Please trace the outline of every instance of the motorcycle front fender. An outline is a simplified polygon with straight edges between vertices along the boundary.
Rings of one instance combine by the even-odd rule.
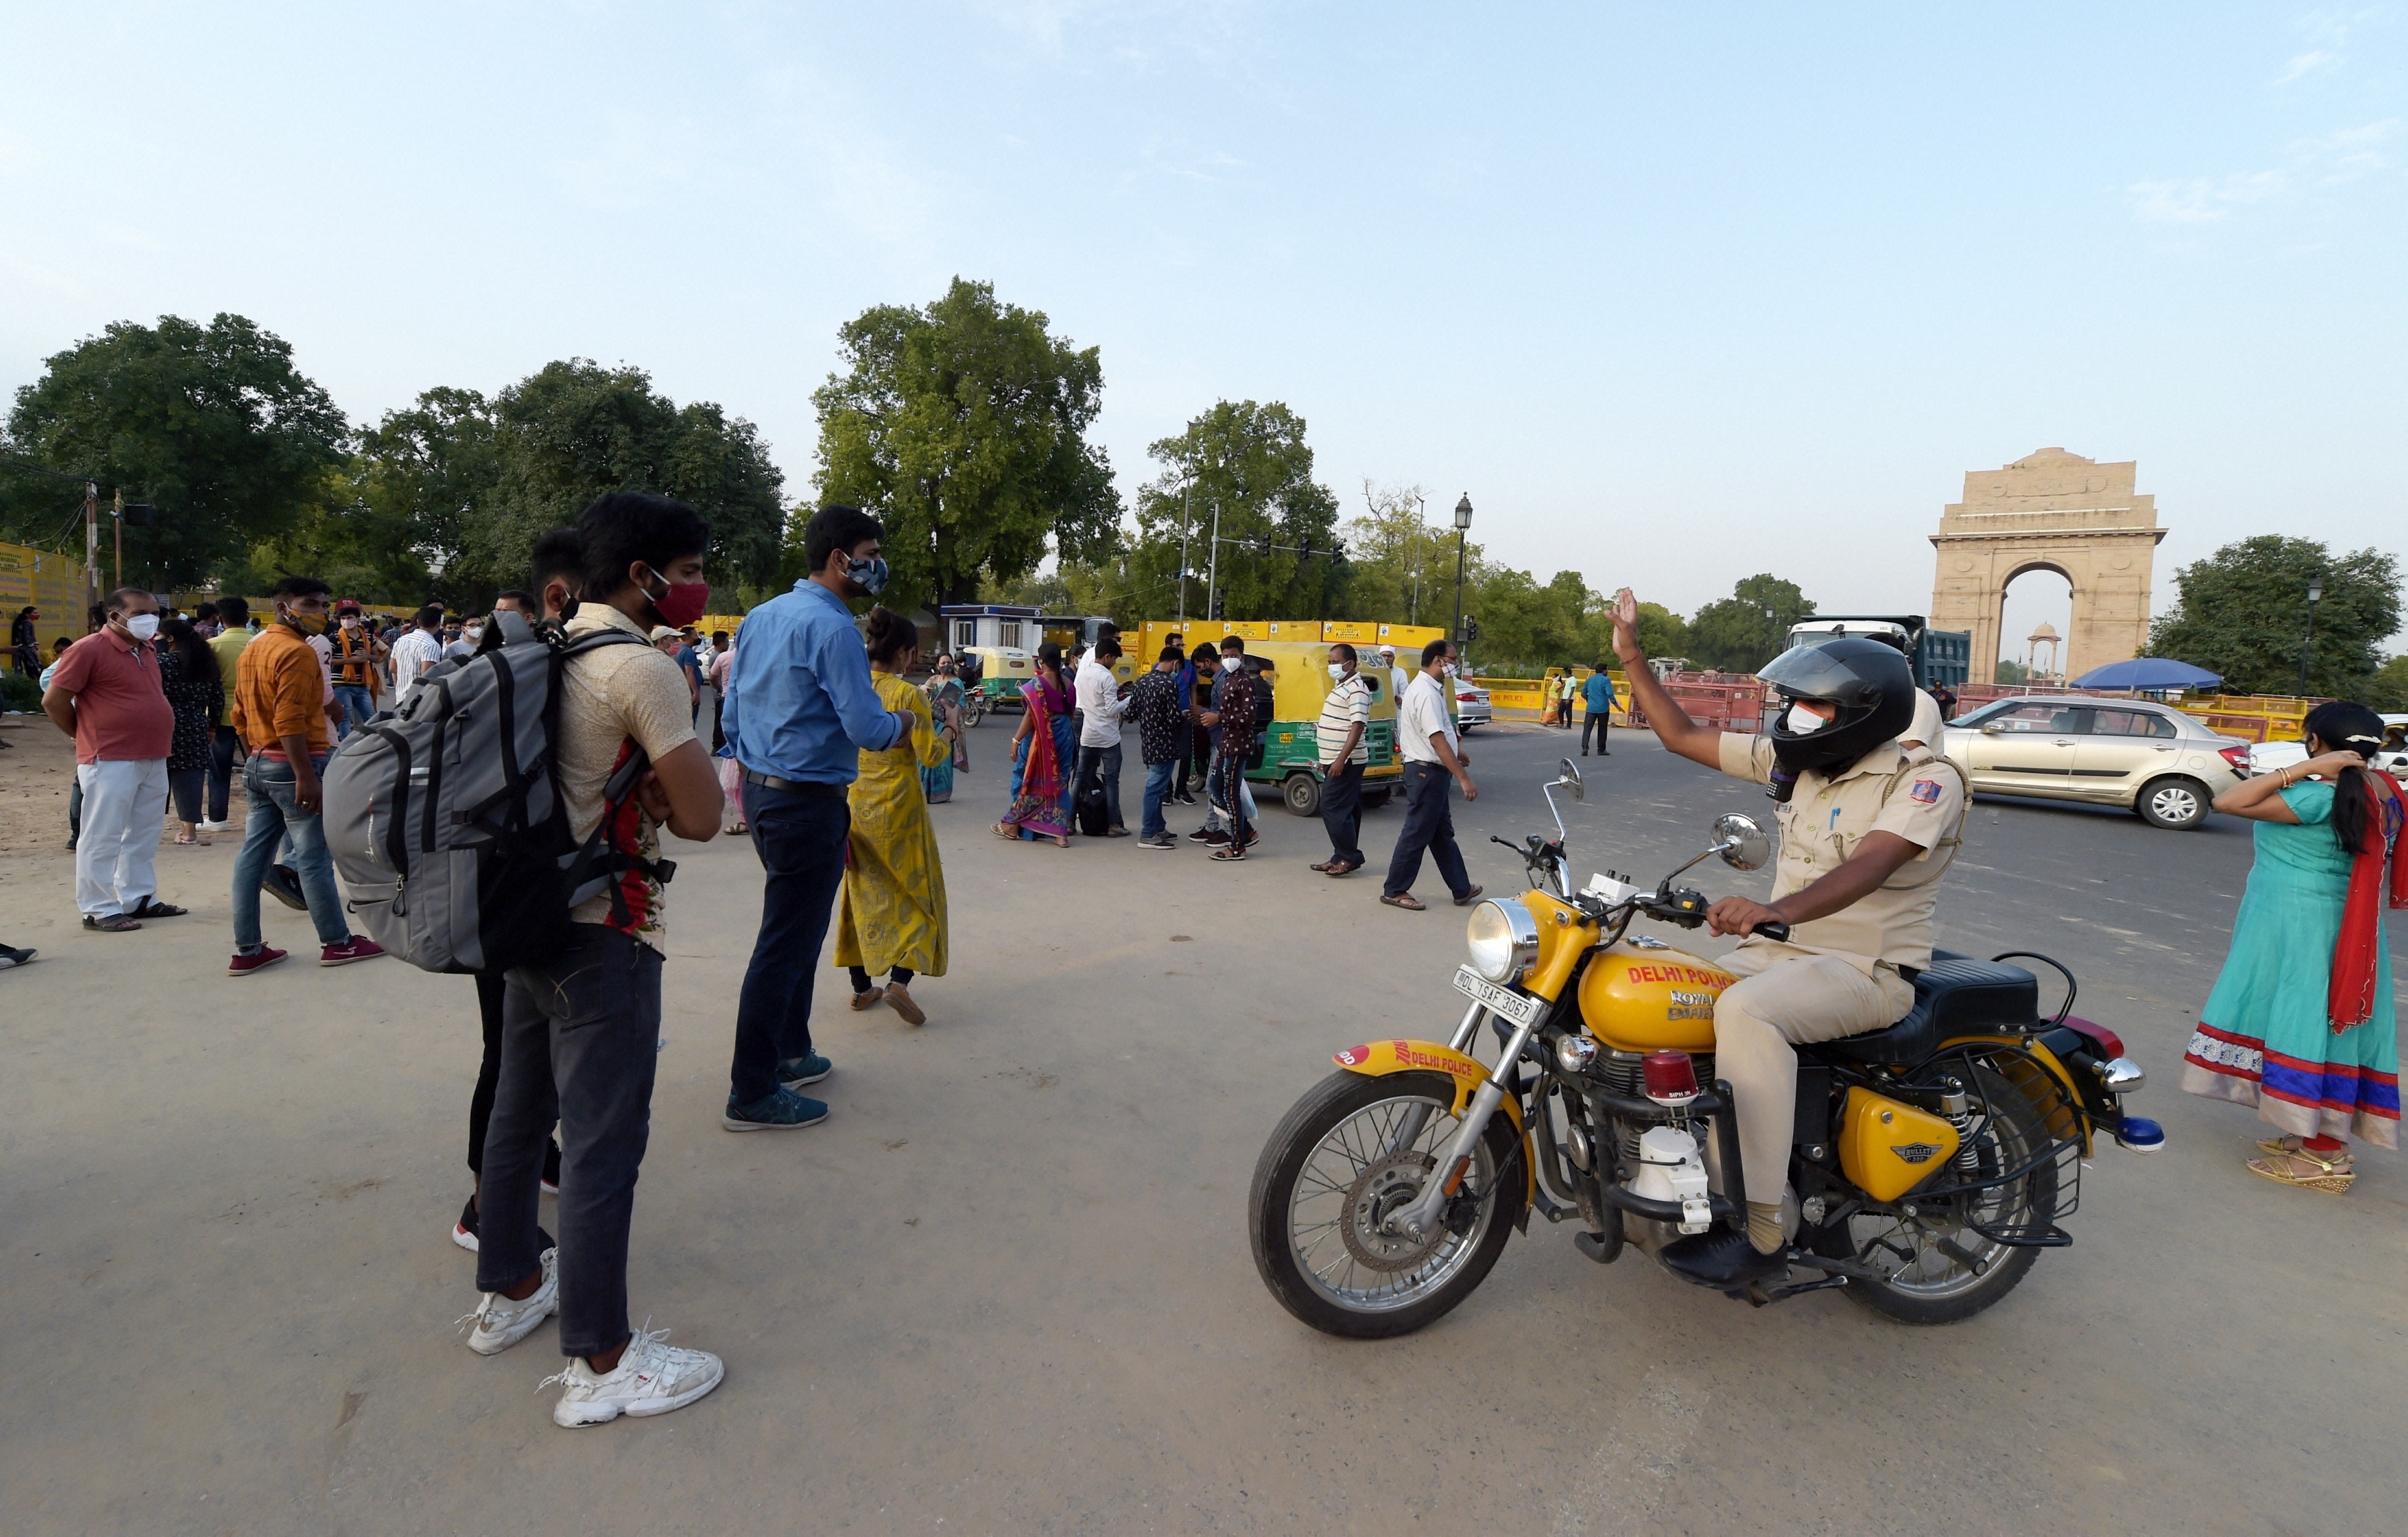
[[[1386,1040],[1350,1047],[1333,1056],[1338,1066],[1351,1072],[1376,1077],[1410,1072],[1440,1071],[1450,1075],[1455,1096],[1451,1110],[1460,1116],[1489,1075],[1489,1069],[1473,1057],[1442,1043],[1426,1041]],[[1535,1199],[1537,1188],[1535,1150],[1530,1144],[1518,1097],[1508,1092],[1499,1102],[1498,1111],[1509,1118],[1523,1146],[1526,1188],[1517,1223],[1526,1230],[1527,1214]]]

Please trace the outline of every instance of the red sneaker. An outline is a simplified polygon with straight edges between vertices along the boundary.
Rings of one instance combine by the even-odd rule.
[[[343,944],[323,946],[320,964],[323,967],[334,967],[376,957],[384,954],[380,947],[368,938],[355,935]]]
[[[280,961],[287,957],[287,951],[267,947],[250,954],[237,953],[233,955],[228,966],[228,975],[237,977],[246,976]]]

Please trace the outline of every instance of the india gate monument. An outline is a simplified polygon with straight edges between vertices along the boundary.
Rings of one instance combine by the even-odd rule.
[[[1929,621],[1935,629],[1971,631],[1970,680],[1992,681],[2000,655],[2002,606],[2007,588],[2017,576],[2039,568],[2061,574],[2071,586],[2071,615],[2064,665],[2067,679],[2136,655],[2147,636],[2154,549],[2167,532],[2157,524],[2153,496],[2136,494],[2136,462],[2100,463],[2050,446],[1998,469],[1967,472],[1961,502],[1944,507],[1940,531],[1930,537],[1938,554]]]

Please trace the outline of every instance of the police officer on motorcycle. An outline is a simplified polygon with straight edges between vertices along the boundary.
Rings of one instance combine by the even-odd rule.
[[[1771,901],[1723,898],[1706,914],[1713,932],[1746,936],[1719,964],[1742,979],[1721,993],[1715,1010],[1715,1070],[1734,1090],[1749,1222],[1743,1233],[1723,1228],[1668,1244],[1661,1260],[1691,1280],[1727,1290],[1785,1272],[1783,1205],[1795,1117],[1798,1067],[1794,1047],[1886,1028],[1913,1009],[1913,980],[1929,962],[1937,883],[1956,847],[1967,800],[1963,778],[1938,752],[1936,722],[1917,723],[1919,694],[1903,654],[1873,639],[1848,637],[1787,651],[1759,672],[1781,711],[1769,732],[1723,732],[1697,725],[1658,683],[1636,638],[1637,601],[1626,588],[1613,603],[1614,646],[1648,724],[1670,751],[1736,778],[1772,787],[1782,840]],[[1767,922],[1791,926],[1784,942],[1753,932]]]

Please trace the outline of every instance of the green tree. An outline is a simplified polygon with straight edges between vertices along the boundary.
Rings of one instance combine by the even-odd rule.
[[[1705,604],[1688,623],[1688,653],[1700,667],[1722,671],[1753,673],[1782,651],[1790,626],[1814,613],[1815,608],[1796,584],[1764,573],[1737,582],[1732,597]]]
[[[2350,697],[2378,669],[2378,643],[2401,627],[2400,575],[2396,557],[2370,548],[2337,556],[2319,541],[2267,534],[2229,544],[2176,572],[2178,603],[2153,624],[2146,654],[2187,662],[2223,675],[2226,688],[2239,693],[2289,695],[2297,689],[2309,610],[2306,590],[2320,573],[2324,596],[2315,607],[2307,686],[2310,696]]]
[[[92,477],[106,499],[116,489],[158,510],[154,525],[124,529],[127,568],[163,585],[198,582],[218,565],[287,531],[322,501],[326,475],[341,464],[351,429],[324,390],[294,368],[290,345],[241,316],[221,313],[206,325],[166,315],[154,327],[122,322],[46,360],[43,377],[19,389],[7,428],[12,450],[55,470]],[[57,524],[58,481],[14,474],[0,490],[12,509],[7,524],[20,533]]]
[[[1638,606],[1637,637],[1644,654],[1650,658],[1689,658],[1690,639],[1687,624],[1676,613],[1660,604],[1641,601]],[[1604,634],[1609,647],[1598,654],[1611,660],[1611,628],[1609,621]]]
[[[867,310],[838,332],[845,366],[813,395],[820,417],[818,496],[822,501],[857,505],[882,520],[893,577],[886,601],[890,606],[973,601],[982,576],[1005,583],[1034,571],[1052,544],[1063,559],[1098,559],[1117,543],[1121,508],[1106,452],[1084,437],[1099,410],[1102,382],[1097,348],[1080,350],[1050,334],[1047,315],[996,301],[992,285],[955,278],[945,295],[924,309],[883,305]]]
[[[475,391],[439,387],[423,392],[409,408],[391,411],[363,435],[358,499],[371,512],[371,521],[396,528],[420,565],[465,578],[471,570],[468,541],[495,498],[504,453],[501,429],[485,396]],[[520,584],[515,576],[493,583],[495,587]],[[419,602],[434,590],[432,582],[421,588]]]
[[[1426,524],[1426,494],[1420,485],[1375,488],[1368,479],[1363,483],[1364,510],[1342,525],[1348,582],[1330,617],[1378,622],[1445,625],[1452,616],[1455,550],[1451,528],[1442,533]],[[1476,569],[1482,560],[1481,545],[1467,546],[1467,564]]]
[[[1348,585],[1348,567],[1338,553],[1338,504],[1333,493],[1313,480],[1313,452],[1305,441],[1306,423],[1281,402],[1223,401],[1190,422],[1182,434],[1150,444],[1148,453],[1163,468],[1138,496],[1139,548],[1129,576],[1143,588],[1175,592],[1183,532],[1189,567],[1200,573],[1212,572],[1215,515],[1220,538],[1217,570],[1224,612],[1229,619],[1332,618]],[[1199,595],[1190,604],[1200,612]]]
[[[2408,712],[2408,654],[2389,657],[2369,679],[2362,694],[2361,702],[2381,712]]]

